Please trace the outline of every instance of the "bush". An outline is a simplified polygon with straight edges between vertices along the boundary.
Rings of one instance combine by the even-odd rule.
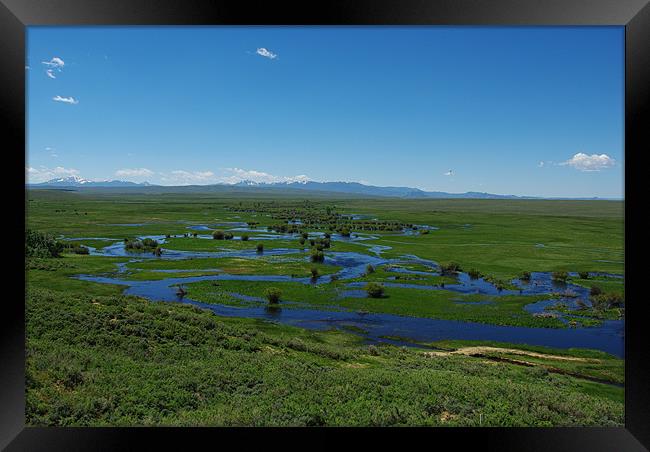
[[[157,256],[161,256],[162,254],[162,248],[159,246],[157,246],[154,251],[154,254]]]
[[[303,237],[302,236],[299,240],[300,245],[304,245],[305,243],[305,238]]]
[[[311,251],[310,258],[312,262],[323,262],[325,257],[323,251],[317,250],[315,249]]]
[[[523,271],[520,278],[521,280],[528,281],[531,279],[531,272],[527,271]]]
[[[369,297],[374,298],[379,298],[383,296],[384,292],[384,288],[381,284],[373,282],[370,282],[366,287],[366,291]]]
[[[366,267],[366,274],[370,274],[374,272],[375,271],[374,267],[370,264],[369,263]]]
[[[142,240],[142,243],[145,248],[154,248],[158,247],[158,242],[155,240],[150,238],[146,238]]]
[[[348,228],[344,227],[340,230],[340,232],[341,236],[346,237],[350,237],[350,230]]]
[[[622,296],[614,293],[604,293],[592,297],[591,299],[593,307],[598,310],[604,310],[614,308],[622,307],[624,303],[624,300]]]
[[[579,272],[578,274],[581,279],[588,279],[589,277],[589,272],[583,271],[584,272]]]
[[[213,239],[219,240],[223,240],[225,236],[224,232],[221,230],[215,230],[212,234]]]
[[[249,240],[249,236],[246,234],[242,234],[241,239],[243,241],[247,241]]]
[[[233,239],[234,236],[233,233],[229,232],[225,232],[224,235],[224,239],[229,240]]]
[[[281,290],[278,288],[274,287],[270,287],[266,289],[265,288],[264,294],[270,304],[278,304],[280,300],[281,294]]]
[[[314,267],[311,267],[310,271],[313,278],[317,278],[319,276],[319,272],[318,268]]]
[[[44,258],[51,257],[60,257],[63,250],[63,244],[55,239],[52,235],[27,229],[25,237],[25,257],[40,257]]]
[[[264,248],[264,245],[262,243],[258,243],[256,247],[258,253],[259,251],[259,253],[263,252]]]
[[[554,271],[552,274],[552,279],[556,281],[566,282],[566,279],[567,281],[569,274],[565,271]]]
[[[440,267],[442,273],[456,273],[462,271],[460,264],[459,264],[455,262],[451,262],[446,264],[441,264]]]
[[[595,285],[590,288],[590,295],[592,296],[596,296],[602,294],[603,292],[600,286]]]
[[[476,269],[471,269],[468,271],[468,275],[469,275],[471,279],[478,279],[480,276],[480,272]]]
[[[424,235],[429,234],[429,230],[427,229],[423,229],[419,231],[420,236],[421,235]]]

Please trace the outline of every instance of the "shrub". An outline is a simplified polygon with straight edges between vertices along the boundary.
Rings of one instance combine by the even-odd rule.
[[[281,291],[279,288],[273,287],[267,287],[264,292],[265,296],[270,304],[278,304],[280,300],[281,295]]]
[[[155,240],[150,238],[146,238],[142,240],[142,243],[145,248],[155,248],[158,246],[158,242]]]
[[[154,251],[154,254],[157,256],[161,256],[162,254],[162,248],[159,246],[157,246]]]
[[[234,235],[230,232],[225,232],[224,235],[224,239],[229,240],[233,239]]]
[[[446,264],[441,264],[440,267],[442,273],[455,273],[461,271],[462,271],[460,264],[459,264],[455,262],[451,262]]]
[[[427,229],[423,229],[419,231],[420,236],[421,235],[424,235],[429,234],[429,230]]]
[[[369,297],[374,298],[379,298],[383,296],[384,292],[384,288],[381,284],[373,282],[370,282],[366,287],[366,291]]]
[[[319,272],[318,268],[314,267],[311,267],[310,271],[313,278],[317,278],[319,276]]]
[[[523,271],[520,278],[521,280],[528,281],[531,279],[531,272],[527,271]]]
[[[243,241],[247,241],[249,240],[249,236],[246,234],[242,234],[241,239]]]
[[[312,262],[323,262],[324,260],[324,255],[323,251],[320,251],[316,249],[312,250],[310,254],[310,258]]]
[[[304,243],[305,240],[308,239],[308,233],[306,232],[302,232],[301,234],[301,238],[304,239],[300,242],[303,243]]]
[[[610,309],[616,307],[620,307],[624,305],[624,300],[622,296],[614,293],[604,293],[592,297],[591,299],[593,307],[598,310],[605,309]]]
[[[468,275],[469,275],[471,279],[478,279],[480,276],[480,272],[476,269],[471,269],[468,271]]]
[[[63,250],[63,244],[55,239],[52,235],[35,231],[27,229],[25,237],[25,257],[41,257],[45,258],[50,257],[60,257],[61,253]]]
[[[370,274],[374,272],[375,271],[374,267],[370,264],[369,263],[366,267],[366,274]]]
[[[377,356],[381,353],[379,353],[379,349],[374,345],[369,345],[368,348],[368,353],[372,356]]]
[[[256,247],[258,253],[259,251],[259,253],[263,252],[264,248],[264,245],[262,243],[258,243]]]
[[[350,237],[350,231],[347,227],[343,227],[340,231],[341,236],[346,237]]]
[[[581,279],[588,279],[589,277],[589,272],[583,271],[584,272],[579,272],[578,274]]]
[[[219,240],[223,240],[225,236],[224,232],[221,230],[215,230],[212,234],[213,239]]]
[[[302,236],[299,240],[300,245],[304,245],[305,243],[305,238],[303,237]]]
[[[590,288],[590,295],[592,296],[596,296],[602,294],[603,292],[600,286],[595,285]]]
[[[552,279],[556,281],[566,282],[566,281],[568,277],[568,273],[565,271],[554,271],[552,274]]]

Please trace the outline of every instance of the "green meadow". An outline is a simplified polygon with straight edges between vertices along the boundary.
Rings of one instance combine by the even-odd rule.
[[[55,426],[157,425],[296,426],[342,425],[397,426],[623,426],[624,361],[605,352],[581,348],[565,349],[502,342],[445,340],[411,345],[370,344],[353,328],[314,330],[264,320],[218,316],[206,308],[124,295],[124,286],[79,280],[75,275],[107,276],[131,283],[209,275],[210,279],[183,284],[184,296],[211,306],[246,307],[266,305],[270,287],[278,291],[280,309],[358,312],[560,330],[572,327],[557,316],[534,315],[524,308],[531,303],[554,298],[551,294],[528,295],[517,293],[496,296],[449,291],[456,278],[451,274],[439,274],[420,262],[378,264],[345,281],[334,276],[345,269],[328,261],[337,253],[398,260],[411,255],[445,265],[453,263],[507,289],[524,272],[596,272],[624,275],[623,201],[370,199],[285,194],[261,195],[209,192],[160,193],[95,191],[27,190],[27,227],[66,243],[66,238],[97,251],[144,236],[161,236],[161,259],[143,258],[142,250],[117,257],[78,253],[65,247],[59,257],[33,256],[26,259],[27,424]],[[609,296],[617,302],[625,296],[623,279],[604,276],[569,276],[568,282]],[[574,314],[577,327],[598,327],[603,321],[623,318],[624,307],[614,305],[560,313]],[[213,229],[233,233],[233,239],[194,238],[193,233],[211,236]],[[169,258],[175,251],[223,254]],[[238,280],[236,277],[284,276],[278,281]],[[379,284],[384,292],[376,298],[365,293],[371,283]],[[236,223],[253,224],[251,231],[238,231]],[[285,228],[290,237],[266,238]],[[332,235],[332,241],[317,238],[315,233]],[[286,218],[300,219],[302,224],[293,227]],[[348,220],[347,214],[361,215],[365,220]],[[308,236],[302,243],[292,227]],[[187,229],[206,224],[208,231]],[[392,287],[392,283],[406,283],[410,287]]]

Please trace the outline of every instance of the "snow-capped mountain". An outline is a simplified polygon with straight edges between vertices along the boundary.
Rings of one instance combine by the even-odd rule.
[[[89,180],[75,175],[49,180],[45,182],[34,184],[29,184],[30,186],[39,187],[127,187],[134,186],[132,187],[152,186],[149,182],[137,183],[128,181],[116,180],[109,180],[97,181]]]

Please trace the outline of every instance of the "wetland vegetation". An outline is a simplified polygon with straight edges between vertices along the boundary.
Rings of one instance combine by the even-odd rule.
[[[498,426],[623,425],[624,364],[623,339],[625,309],[622,201],[328,199],[324,196],[298,200],[286,195],[259,199],[222,195],[173,194],[148,195],[29,190],[25,244],[27,281],[27,424],[32,425],[421,425]]]

